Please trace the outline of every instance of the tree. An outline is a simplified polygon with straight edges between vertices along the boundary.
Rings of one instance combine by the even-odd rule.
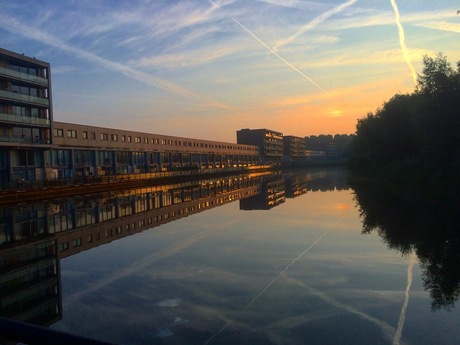
[[[416,174],[443,178],[460,169],[460,158],[458,154],[460,143],[460,60],[458,64],[459,69],[455,71],[447,60],[441,53],[434,58],[426,56],[422,59],[424,64],[423,72],[418,77],[418,84],[416,90],[411,94],[404,95],[398,94],[393,97],[374,113],[370,113],[364,118],[358,120],[350,165],[351,169],[388,175],[399,176],[409,168],[415,170]],[[414,170],[407,175],[414,177]]]
[[[452,67],[451,64],[447,61],[447,57],[440,53],[438,53],[435,58],[430,57],[426,55],[423,58],[423,62],[424,66],[422,74],[419,74],[417,80],[417,92],[424,95],[432,95],[440,92],[444,92],[458,88],[458,75],[460,71],[460,60],[457,65],[458,69],[457,73]]]

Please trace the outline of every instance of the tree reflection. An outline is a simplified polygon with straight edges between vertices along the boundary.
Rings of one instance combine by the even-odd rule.
[[[354,190],[356,204],[359,209],[363,225],[363,233],[377,231],[384,241],[390,248],[400,250],[405,256],[414,250],[420,261],[425,289],[429,292],[432,298],[432,309],[437,310],[442,308],[449,309],[454,306],[459,297],[460,289],[460,236],[459,217],[460,204],[459,199],[455,192],[457,188],[447,188],[448,184],[445,180],[440,182],[437,186],[432,183],[428,186],[393,186],[383,183],[359,180],[351,178],[349,183]]]

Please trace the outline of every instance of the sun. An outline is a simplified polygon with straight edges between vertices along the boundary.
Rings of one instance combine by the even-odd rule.
[[[340,117],[342,115],[342,111],[337,109],[338,110],[334,110],[330,111],[330,115],[333,117]]]

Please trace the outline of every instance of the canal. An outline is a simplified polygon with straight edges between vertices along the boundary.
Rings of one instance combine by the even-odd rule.
[[[417,223],[410,218],[397,222],[405,214],[402,208],[391,225],[402,236],[391,235],[385,221],[376,221],[365,202],[371,190],[350,188],[346,169],[330,167],[229,177],[52,200],[1,208],[1,316],[33,322],[57,330],[118,344],[447,344],[460,344],[460,313],[455,304],[458,293],[458,258],[450,257],[442,262],[447,267],[443,272],[432,273],[432,266],[439,263],[435,245],[428,256],[412,240],[408,228],[398,229],[401,225]],[[380,208],[395,215],[390,205],[384,204]],[[450,282],[452,286],[436,286],[436,281]],[[459,241],[451,235],[444,242]],[[374,202],[372,209],[380,209]]]

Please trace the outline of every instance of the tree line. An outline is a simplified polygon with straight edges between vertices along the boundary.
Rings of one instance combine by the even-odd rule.
[[[442,179],[446,174],[450,177],[454,171],[458,172],[460,167],[460,60],[455,70],[440,52],[435,58],[424,56],[423,61],[423,72],[419,74],[415,91],[409,94],[397,94],[375,111],[358,120],[349,165],[352,170],[395,177],[409,174],[411,178],[425,178],[432,175]]]

